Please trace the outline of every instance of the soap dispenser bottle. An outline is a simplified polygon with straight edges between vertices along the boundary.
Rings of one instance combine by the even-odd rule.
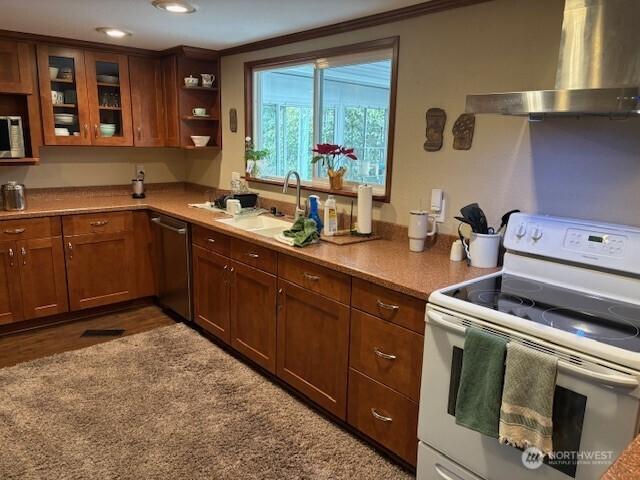
[[[320,218],[319,211],[319,196],[315,195],[309,195],[309,213],[308,218],[313,219],[316,223],[318,233],[320,233],[323,228],[323,223]]]
[[[326,236],[334,236],[337,232],[338,228],[337,219],[337,210],[336,201],[333,195],[329,195],[325,202],[324,209],[324,229],[323,234]]]

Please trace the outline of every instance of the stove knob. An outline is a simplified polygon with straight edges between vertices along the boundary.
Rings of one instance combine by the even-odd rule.
[[[516,232],[516,237],[519,239],[523,238],[526,234],[526,224],[522,223],[523,224],[520,224]]]
[[[535,241],[537,241],[541,239],[543,234],[542,230],[539,226],[535,226],[533,231],[531,235],[531,238]]]

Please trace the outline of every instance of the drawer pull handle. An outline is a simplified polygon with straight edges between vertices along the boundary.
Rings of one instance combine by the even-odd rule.
[[[211,238],[209,238],[208,237],[207,242],[212,244],[215,243],[215,239]]]
[[[25,228],[16,228],[14,229],[5,229],[3,232],[6,234],[20,234],[25,232]]]
[[[396,305],[389,304],[382,302],[379,298],[377,301],[377,306],[380,308],[388,310],[396,311],[400,309],[400,307]]]
[[[99,227],[104,226],[108,224],[110,222],[107,220],[103,220],[99,221],[94,221],[90,223],[92,225],[90,226]]]
[[[397,359],[397,356],[392,354],[388,354],[381,351],[376,347],[374,347],[374,352],[377,356],[386,360],[388,360],[392,361]]]
[[[303,275],[305,278],[311,281],[318,281],[320,280],[320,276],[310,274],[306,272],[304,272]]]
[[[10,260],[10,267],[14,267],[14,252],[12,248],[9,248],[8,253]]]
[[[378,413],[375,408],[371,408],[371,413],[374,418],[380,421],[387,423],[391,422],[394,420],[392,418]]]
[[[27,264],[26,258],[27,254],[27,253],[24,247],[21,247],[21,254],[23,258],[23,266],[26,266]]]
[[[248,252],[247,255],[252,258],[257,259],[259,258],[259,254],[251,252]]]

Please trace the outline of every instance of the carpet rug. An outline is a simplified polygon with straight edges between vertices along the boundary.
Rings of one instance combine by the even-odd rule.
[[[179,324],[115,340],[83,349],[43,358],[0,370],[0,476],[1,480],[142,479],[213,479],[217,480],[238,479],[380,480],[409,479],[413,477],[378,454],[370,447],[332,423],[186,326]]]

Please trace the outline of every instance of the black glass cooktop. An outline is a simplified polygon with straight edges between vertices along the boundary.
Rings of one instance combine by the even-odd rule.
[[[582,293],[541,282],[507,274],[480,280],[464,287],[443,291],[445,295],[551,327],[583,337],[589,338],[634,352],[640,352],[640,307]]]

